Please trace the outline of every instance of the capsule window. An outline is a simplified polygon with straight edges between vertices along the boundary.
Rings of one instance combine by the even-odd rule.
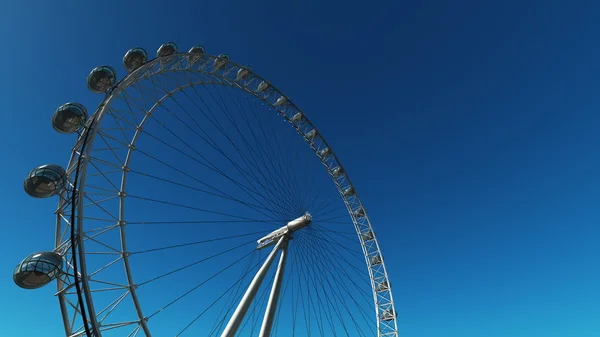
[[[62,265],[62,257],[55,253],[51,252],[33,254],[23,260],[15,269],[13,275],[13,280],[20,288],[31,289],[39,288],[49,283],[59,275]]]

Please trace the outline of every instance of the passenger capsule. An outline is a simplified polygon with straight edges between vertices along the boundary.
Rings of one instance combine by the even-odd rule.
[[[15,269],[13,275],[13,279],[16,285],[25,289],[34,289],[42,287],[48,284],[60,274],[62,266],[62,257],[54,252],[42,252],[40,253],[33,254],[24,259]]]
[[[40,198],[47,198],[59,193],[65,188],[67,181],[67,176],[65,170],[57,165],[52,164],[48,165],[44,165],[34,169],[28,174],[24,181],[24,189],[27,194],[33,197]]]
[[[375,255],[370,258],[370,263],[372,266],[379,265],[382,263],[382,260],[380,255]]]
[[[332,154],[332,150],[330,148],[326,147],[322,149],[321,149],[318,153],[320,157],[324,158]]]
[[[229,60],[229,56],[226,54],[221,54],[215,58],[213,66],[214,70],[219,70],[223,68],[226,65],[228,60]]]
[[[86,108],[82,105],[78,103],[70,103],[72,102],[61,105],[56,110],[52,117],[52,126],[57,132],[67,134],[75,132],[79,130],[84,126],[87,119],[87,112]]]
[[[343,193],[342,191],[343,196],[348,197],[355,195],[356,193],[353,187],[351,186],[350,186],[345,189],[344,188]]]
[[[312,141],[313,140],[317,137],[318,133],[316,129],[314,129],[305,134],[305,136],[306,138]]]
[[[188,53],[193,54],[197,54],[201,55],[205,53],[205,48],[201,45],[195,45],[197,46],[193,46],[188,52]]]
[[[175,54],[178,50],[177,45],[173,42],[163,43],[158,49],[157,52],[157,57],[164,57],[169,56]]]
[[[245,80],[249,77],[251,69],[251,67],[249,66],[245,66],[247,67],[240,68],[237,73],[236,79],[235,79],[236,81]]]
[[[372,231],[370,230],[367,231],[362,233],[361,236],[363,240],[364,241],[369,241],[374,239],[374,236]]]
[[[302,112],[299,112],[295,114],[291,119],[292,122],[297,123],[301,121],[305,120],[305,118]]]
[[[123,64],[125,69],[129,72],[131,72],[135,70],[145,63],[147,62],[148,56],[146,51],[142,48],[137,47],[131,49],[124,55],[123,60]]]
[[[188,61],[191,65],[192,64],[203,58],[204,52],[205,54],[205,49],[204,47],[200,45],[196,45],[191,48],[188,52],[189,56],[188,57]]]
[[[262,82],[258,85],[257,90],[259,92],[265,92],[270,87],[268,83],[269,82],[264,81],[260,81]]]
[[[354,217],[356,218],[360,218],[365,216],[365,212],[363,208],[362,207],[353,212]]]
[[[344,176],[344,172],[343,168],[339,167],[335,167],[331,172],[334,177],[337,178],[342,176],[343,174]]]
[[[87,78],[87,83],[88,89],[94,93],[104,93],[113,87],[116,83],[117,79],[116,72],[112,67],[108,66],[100,66],[93,69],[90,73]]]
[[[282,96],[278,98],[274,104],[274,106],[282,106],[286,104],[287,102],[287,98],[283,96]]]
[[[389,289],[389,285],[387,280],[382,280],[384,281],[379,282],[376,287],[376,291],[379,292],[385,291]]]
[[[380,319],[386,321],[390,321],[394,319],[395,318],[394,311],[391,309],[387,309],[383,311],[380,316]]]

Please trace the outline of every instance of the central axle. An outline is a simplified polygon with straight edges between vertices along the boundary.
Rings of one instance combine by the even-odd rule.
[[[279,238],[283,236],[288,235],[295,231],[305,227],[311,223],[312,219],[311,215],[307,211],[305,214],[289,222],[282,227],[270,233],[257,241],[257,250],[267,247],[274,244],[278,242]]]

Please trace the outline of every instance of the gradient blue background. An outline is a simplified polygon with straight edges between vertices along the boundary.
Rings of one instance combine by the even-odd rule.
[[[34,166],[49,162],[66,163],[73,138],[54,133],[49,120],[55,107],[71,99],[94,107],[101,98],[86,91],[85,77],[92,67],[106,63],[117,66],[127,49],[139,45],[152,52],[162,43],[174,39],[182,49],[200,43],[213,53],[225,52],[274,82],[307,112],[335,149],[355,183],[377,230],[392,281],[401,336],[429,337],[561,336],[600,337],[600,209],[600,133],[600,42],[599,1],[381,1],[377,2],[317,1],[71,1],[5,1],[0,11],[3,121],[0,126],[3,224],[0,288],[0,335],[10,337],[23,334],[57,336],[63,332],[53,286],[35,292],[18,289],[11,280],[12,268],[30,252],[52,248],[55,200],[32,200],[22,192],[22,177]]]

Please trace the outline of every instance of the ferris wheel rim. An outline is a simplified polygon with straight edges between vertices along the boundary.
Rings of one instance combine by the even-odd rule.
[[[175,68],[180,64],[192,57],[199,57],[195,53],[178,53],[173,55],[156,58],[147,62],[124,77],[107,93],[78,139],[74,147],[67,168],[72,170],[77,168],[77,163],[82,160],[83,174],[80,179],[80,191],[84,192],[85,186],[86,168],[89,158],[88,154],[93,150],[94,139],[107,109],[118,94],[125,91],[139,80],[167,72],[193,71],[212,76],[221,80],[221,83],[212,83],[231,87],[246,92],[266,104],[292,125],[295,130],[306,140],[313,151],[318,151],[306,138],[306,136],[292,121],[281,108],[257,94],[257,90],[252,90],[229,77],[221,72],[215,71],[206,71],[200,66],[181,68]],[[332,175],[333,181],[342,199],[345,203],[359,239],[368,269],[376,314],[377,329],[379,336],[397,336],[397,327],[396,312],[386,267],[379,244],[363,205],[350,178],[330,146],[322,135],[302,110],[297,107],[288,96],[284,94],[268,81],[250,69],[227,59],[227,65],[232,65],[235,70],[245,69],[251,76],[259,81],[268,83],[272,90],[287,100],[288,105],[301,112],[304,119],[318,134],[322,143],[332,152],[329,154],[343,171],[348,184],[355,192],[355,201],[363,212],[362,216],[365,220],[371,233],[373,242],[380,259],[385,281],[388,282],[389,302],[385,308],[392,310],[393,318],[386,321],[393,321],[393,333],[381,334],[380,325],[382,320],[380,314],[382,309],[379,302],[377,286],[369,258],[361,232],[358,226],[356,217],[349,205],[340,185]],[[147,336],[151,336],[146,324],[146,320],[141,311],[141,307],[133,289],[132,298],[138,313],[139,323]],[[59,213],[57,217],[56,238],[56,249],[59,245],[58,238],[61,231],[62,220]],[[83,242],[77,245],[77,254],[85,265],[85,254]],[[84,137],[90,141],[86,149],[81,149],[78,156],[78,146]],[[219,56],[203,54],[201,59],[209,59],[204,65],[217,60]],[[90,294],[84,305],[90,306],[93,312],[93,298]],[[126,275],[131,287],[131,269],[126,266]],[[83,229],[84,220],[75,221],[75,226],[79,229]],[[164,65],[174,60],[178,60],[169,70]],[[63,209],[66,198],[61,198],[59,202],[59,209]],[[80,281],[84,288],[88,288],[87,280],[83,277]],[[65,313],[62,309],[65,305],[63,298],[59,297],[64,320]],[[210,82],[199,81],[190,85],[204,85]],[[127,171],[123,169],[123,184],[126,179]],[[317,156],[325,166],[324,159],[317,154]],[[128,164],[131,151],[129,149],[127,159]],[[158,71],[151,71],[159,64]],[[90,317],[91,321],[95,325],[95,318]],[[172,91],[181,90],[183,85]],[[59,281],[58,285],[59,291],[62,285]],[[122,236],[125,228],[121,226]],[[136,136],[131,141],[134,145]],[[229,70],[229,74],[236,71]],[[73,215],[76,209],[72,209]],[[122,184],[121,192],[124,188]]]

